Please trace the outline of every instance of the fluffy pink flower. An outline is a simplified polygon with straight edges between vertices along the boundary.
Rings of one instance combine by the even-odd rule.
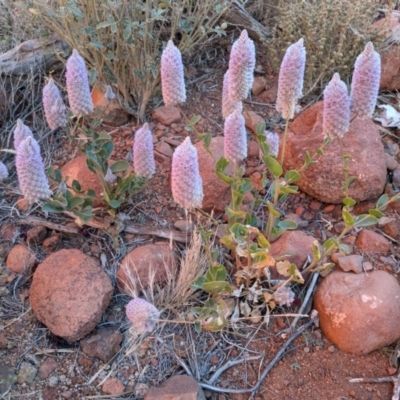
[[[89,114],[93,112],[93,106],[87,72],[84,59],[80,56],[78,51],[74,49],[71,56],[68,58],[66,66],[66,79],[68,96],[70,107],[75,116],[82,114]]]
[[[324,91],[323,114],[323,130],[326,135],[330,136],[335,135],[341,138],[349,130],[350,120],[350,100],[346,84],[340,80],[340,75],[336,72],[332,79],[326,87]]]
[[[142,177],[150,179],[155,172],[155,163],[153,150],[153,146],[152,135],[147,122],[136,132],[134,139],[133,150],[133,157],[134,171],[136,175]]]
[[[127,317],[132,324],[135,329],[138,333],[151,333],[154,329],[156,327],[157,321],[160,315],[160,311],[152,304],[141,298],[135,298],[128,303],[126,307],[126,313]]]
[[[225,120],[224,127],[224,155],[227,160],[237,165],[247,157],[247,138],[245,126],[245,120],[240,110],[237,109],[229,115]]]
[[[15,128],[13,133],[14,139],[14,146],[15,150],[18,150],[18,148],[21,142],[27,137],[33,137],[32,130],[31,132],[30,128],[23,123],[22,120],[18,119],[17,122],[16,128]]]
[[[161,59],[161,80],[163,100],[166,106],[173,106],[186,101],[186,94],[184,78],[184,71],[181,53],[171,40],[169,40],[167,45],[162,54]]]
[[[243,108],[241,101],[235,101],[230,99],[229,94],[228,85],[229,75],[229,71],[228,69],[224,75],[223,81],[222,102],[222,115],[224,119],[228,117],[229,113],[230,115],[237,107],[241,112]]]
[[[228,80],[229,96],[232,101],[242,101],[247,97],[253,85],[255,64],[256,60],[255,55],[255,47],[253,41],[249,38],[246,30],[243,30],[239,38],[233,44],[230,56],[229,65],[229,75]]]
[[[186,137],[183,143],[176,148],[172,158],[171,183],[172,194],[175,202],[185,209],[189,209],[201,206],[203,198],[203,191],[202,180],[199,172],[198,157],[196,148],[191,143],[190,137]]]
[[[19,185],[22,193],[29,203],[34,203],[41,199],[46,199],[50,197],[52,193],[49,187],[48,180],[44,168],[39,145],[33,137],[27,136],[20,144],[17,150],[16,159],[16,167]]]
[[[276,108],[278,112],[281,112],[284,119],[291,119],[294,115],[295,106],[298,100],[302,96],[304,73],[305,69],[306,53],[303,43],[303,39],[300,39],[299,41],[289,46],[282,61],[279,74],[277,101]]]
[[[275,301],[279,304],[283,306],[290,306],[293,302],[295,298],[294,292],[290,288],[285,286],[281,286],[275,291],[274,296]]]
[[[8,170],[6,166],[3,162],[0,162],[0,181],[2,181],[8,178],[9,175]]]
[[[351,88],[351,109],[361,118],[368,118],[372,117],[376,104],[379,89],[381,72],[381,59],[379,54],[374,49],[372,42],[369,42],[365,47],[364,51],[357,57],[353,74]]]
[[[43,89],[43,103],[45,114],[46,120],[51,130],[53,130],[59,127],[65,127],[67,123],[66,114],[66,109],[60,94],[59,90],[55,84],[53,79],[51,78],[48,82]]]

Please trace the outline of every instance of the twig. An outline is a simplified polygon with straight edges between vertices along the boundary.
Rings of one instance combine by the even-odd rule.
[[[79,230],[77,228],[69,227],[60,224],[54,223],[38,217],[32,216],[21,217],[21,222],[22,224],[26,224],[32,226],[44,226],[50,229],[66,233],[74,234],[78,234]]]
[[[199,382],[199,384],[202,388],[221,393],[251,393],[249,400],[253,399],[267,375],[271,371],[274,366],[281,358],[284,354],[286,350],[293,341],[314,323],[317,317],[313,317],[309,322],[305,324],[300,328],[289,338],[276,355],[267,366],[264,370],[256,384],[252,388],[244,389],[235,389],[223,388],[207,384],[208,383]]]
[[[131,222],[127,222],[122,230],[128,233],[143,235],[152,235],[172,240],[183,243],[187,243],[188,239],[187,233],[168,229],[155,227],[148,225],[143,225]],[[22,223],[35,226],[41,225],[62,232],[78,234],[79,230],[75,228],[65,226],[50,222],[40,217],[28,216],[21,219]],[[107,231],[109,231],[107,225],[103,221],[96,218],[94,218],[84,224],[90,227]],[[75,217],[72,213],[68,212],[63,213],[71,217]]]
[[[400,400],[400,373],[395,376],[391,376],[375,378],[354,378],[349,380],[349,383],[385,383],[390,382],[394,383],[392,400]]]
[[[257,360],[261,358],[261,356],[258,356],[254,357],[250,357],[237,360],[233,360],[229,361],[218,369],[212,376],[208,381],[208,384],[212,385],[219,377],[224,371],[232,367],[233,366],[240,364],[246,361],[250,361]]]
[[[313,276],[305,297],[303,302],[298,312],[299,315],[295,317],[295,318],[289,328],[293,331],[295,328],[298,321],[303,313],[303,312],[307,305],[312,294],[317,281],[319,276],[319,272],[315,272]]]

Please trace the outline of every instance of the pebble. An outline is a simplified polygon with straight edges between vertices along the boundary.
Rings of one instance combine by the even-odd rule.
[[[398,163],[390,154],[386,153],[385,154],[386,166],[389,171],[392,171],[396,169],[399,165]]]

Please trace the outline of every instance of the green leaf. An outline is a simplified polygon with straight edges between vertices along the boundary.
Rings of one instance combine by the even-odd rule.
[[[240,186],[240,192],[244,194],[245,193],[250,192],[253,187],[253,185],[251,179],[247,178],[243,178],[241,181]]]
[[[68,209],[70,210],[74,208],[83,204],[85,200],[83,198],[79,197],[71,197],[68,201]]]
[[[216,281],[225,281],[227,278],[227,273],[226,268],[222,265],[219,264],[212,267],[213,272]]]
[[[313,240],[312,249],[313,249],[314,261],[318,262],[321,258],[320,246],[319,245],[317,240],[315,240],[314,242]]]
[[[369,212],[369,214],[375,217],[380,218],[385,215],[380,211],[376,209],[370,209]]]
[[[354,226],[357,227],[367,227],[372,226],[378,223],[378,218],[372,215],[368,214],[363,214],[358,216],[357,216],[354,221]]]
[[[288,183],[292,183],[298,181],[301,177],[300,173],[296,170],[289,170],[285,175],[285,176],[284,180]]]
[[[65,209],[58,201],[54,200],[47,203],[45,203],[42,207],[42,211],[44,212],[61,213],[65,211]]]
[[[264,235],[260,232],[257,237],[257,241],[260,247],[264,249],[266,249],[270,247],[270,243],[269,242]]]
[[[225,281],[215,281],[213,282],[205,282],[203,285],[203,290],[209,293],[231,293],[232,289],[229,283]]]
[[[87,191],[87,195],[92,198],[96,198],[96,194],[94,190],[92,189],[90,189]]]
[[[354,224],[354,219],[350,213],[349,213],[345,207],[344,207],[342,211],[342,217],[344,222],[347,227],[352,227]]]
[[[339,249],[342,253],[347,255],[351,254],[352,250],[353,249],[349,246],[343,243],[340,243],[338,247]]]
[[[218,171],[222,172],[226,169],[229,164],[228,160],[226,158],[222,157],[217,161],[216,166],[216,171]]]
[[[100,23],[96,26],[96,28],[97,30],[111,26],[114,22],[115,21],[105,21]]]
[[[281,176],[283,172],[282,167],[280,164],[274,157],[268,155],[262,157],[263,161],[275,179]]]
[[[115,209],[120,207],[121,205],[119,201],[114,199],[112,201],[111,199],[108,203],[111,207]]]
[[[235,236],[235,238],[243,237],[247,237],[248,233],[248,229],[243,225],[238,223],[236,223],[230,228],[230,232]]]
[[[281,214],[280,214],[278,210],[276,210],[272,203],[268,201],[267,204],[268,209],[270,213],[274,215],[276,217],[280,217]]]
[[[355,205],[356,203],[356,201],[351,198],[347,197],[343,199],[343,204],[347,207],[351,207]]]
[[[71,185],[73,190],[76,192],[80,192],[81,191],[81,187],[80,183],[76,180],[73,180],[72,185]]]
[[[307,167],[315,163],[316,161],[313,160],[309,152],[307,151],[306,150],[305,159],[305,166]]]
[[[324,242],[322,246],[324,251],[325,252],[326,252],[332,247],[338,247],[339,245],[339,243],[336,238],[329,238],[328,240]]]
[[[288,219],[284,219],[286,220],[278,221],[277,220],[277,224],[280,230],[292,230],[296,229],[298,225],[297,224],[295,221]]]
[[[377,203],[376,208],[380,210],[380,211],[384,211],[386,208],[386,206],[384,206],[389,200],[389,198],[387,194],[383,194],[378,200]]]
[[[257,136],[258,135],[260,135],[264,137],[264,141],[265,141],[265,137],[264,133],[266,129],[266,125],[264,121],[263,121],[259,123],[258,123],[256,127]]]
[[[192,290],[203,289],[203,285],[206,281],[206,280],[205,276],[200,276],[199,278],[194,281],[191,285]]]
[[[216,170],[216,174],[221,180],[229,185],[230,185],[234,182],[233,179],[224,173],[220,171]]]
[[[130,165],[127,161],[121,160],[119,160],[112,164],[110,168],[113,173],[120,172],[124,172],[128,169]]]

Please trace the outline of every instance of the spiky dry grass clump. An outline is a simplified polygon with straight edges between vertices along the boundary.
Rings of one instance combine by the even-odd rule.
[[[344,82],[350,78],[356,58],[369,40],[379,44],[384,39],[376,27],[372,26],[382,2],[378,0],[322,0],[317,2],[309,0],[294,0],[289,3],[281,0],[278,5],[272,29],[273,38],[268,48],[274,68],[278,72],[281,61],[288,45],[300,37],[304,37],[307,54],[307,62],[305,75],[304,90],[305,95],[313,93],[319,94],[329,81],[335,72],[339,72]],[[271,24],[270,20],[264,22]]]

